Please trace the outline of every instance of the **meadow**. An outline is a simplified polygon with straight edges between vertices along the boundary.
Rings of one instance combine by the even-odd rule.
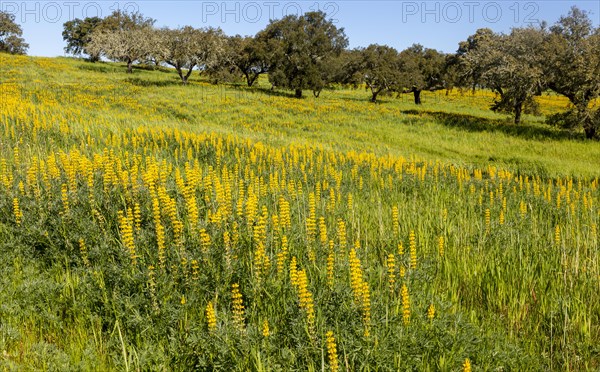
[[[5,370],[425,370],[597,370],[600,366],[600,272],[598,251],[600,144],[546,125],[543,116],[526,115],[521,125],[488,110],[492,95],[486,91],[424,93],[422,106],[413,105],[410,96],[385,96],[379,104],[370,103],[364,89],[337,88],[298,101],[285,91],[272,91],[265,80],[252,89],[237,84],[213,85],[196,74],[187,86],[181,86],[174,71],[137,68],[129,76],[121,64],[0,55],[0,369]],[[544,116],[563,110],[568,102],[554,95],[538,97]]]

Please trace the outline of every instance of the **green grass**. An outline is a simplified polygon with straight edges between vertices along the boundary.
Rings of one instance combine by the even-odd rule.
[[[181,86],[175,73],[136,68],[133,75],[125,74],[123,65],[0,55],[0,256],[0,370],[319,370],[330,368],[325,333],[333,330],[341,370],[459,370],[467,358],[476,370],[597,370],[600,366],[600,269],[598,252],[600,145],[545,125],[543,117],[528,116],[518,127],[508,117],[488,111],[491,94],[425,93],[420,108],[405,97],[384,97],[380,104],[371,104],[365,90],[334,89],[296,101],[286,91],[271,91],[264,78],[255,89],[237,85],[212,86],[196,76],[188,87]],[[307,276],[307,288],[315,310],[314,318],[300,306],[302,290],[292,283],[290,263],[293,256]],[[245,309],[242,331],[233,320],[231,285],[239,283]],[[542,112],[553,113],[564,103],[557,97],[544,97]],[[209,330],[205,311],[211,300],[217,315],[216,330]],[[402,286],[409,290],[410,323],[403,318]],[[352,275],[366,283],[369,301],[352,286]],[[351,268],[349,254],[354,245],[361,269]],[[346,245],[337,231],[341,220],[346,224]],[[291,226],[284,226],[285,203],[289,203]],[[393,253],[393,283],[387,262]],[[264,320],[269,321],[270,336],[263,335]],[[430,305],[437,310],[432,320],[426,315]],[[412,252],[409,238],[412,231],[417,238]],[[127,229],[131,227],[133,246],[128,243]],[[203,233],[210,237],[209,244],[202,244]],[[290,242],[286,254],[283,236]]]
[[[195,132],[214,131],[253,139],[276,145],[306,143],[322,145],[326,148],[345,151],[357,149],[383,154],[482,166],[493,164],[515,171],[542,172],[549,176],[595,177],[599,175],[600,147],[596,142],[584,141],[582,135],[576,135],[543,125],[543,117],[526,116],[524,124],[514,125],[509,116],[493,113],[488,109],[492,96],[486,92],[460,94],[457,90],[447,97],[444,91],[424,94],[424,104],[420,107],[413,104],[410,95],[403,95],[400,99],[385,96],[380,104],[368,103],[368,93],[361,89],[325,91],[320,98],[314,98],[308,91],[305,99],[298,101],[288,99],[292,94],[285,91],[272,92],[263,78],[258,89],[249,89],[244,86],[215,86],[199,81],[196,74],[188,87],[182,87],[175,73],[135,69],[132,76],[123,73],[123,66],[101,63],[94,64],[60,58],[48,61],[60,67],[36,68],[16,68],[24,90],[34,89],[53,92],[65,92],[72,106],[81,104],[77,96],[82,91],[93,98],[100,97],[116,101],[107,112],[102,105],[85,107],[86,115],[112,122],[115,114],[130,122],[157,122]],[[557,100],[552,106],[542,107],[542,111],[549,113],[558,111],[567,102]],[[32,81],[35,88],[28,88]]]

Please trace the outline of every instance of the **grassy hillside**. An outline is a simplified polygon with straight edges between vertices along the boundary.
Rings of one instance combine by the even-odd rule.
[[[426,93],[421,108],[412,104],[409,97],[386,97],[381,104],[371,104],[364,90],[324,91],[320,98],[293,99],[285,92],[270,90],[267,84],[251,89],[239,85],[213,86],[197,78],[183,88],[173,72],[137,69],[129,76],[119,64],[92,64],[74,60],[0,56],[0,302],[0,369],[105,370],[234,370],[461,370],[468,364],[475,370],[595,370],[600,368],[600,273],[598,248],[600,145],[543,125],[543,117],[527,116],[521,126],[488,110],[490,94]],[[567,104],[557,96],[541,96],[542,112],[555,113]]]
[[[285,91],[272,92],[266,81],[257,89],[249,89],[243,86],[214,86],[195,79],[188,88],[181,86],[175,73],[138,70],[132,75],[123,74],[123,66],[111,64],[93,64],[67,59],[52,59],[3,56],[1,80],[5,94],[16,88],[26,102],[33,98],[35,103],[60,104],[59,110],[72,109],[78,112],[77,121],[87,127],[100,121],[115,132],[124,126],[165,125],[196,133],[211,131],[249,138],[274,145],[301,144],[321,145],[328,149],[347,151],[352,150],[373,152],[379,155],[389,155],[478,166],[496,165],[513,171],[536,172],[554,176],[594,177],[600,175],[600,150],[597,143],[587,142],[568,133],[543,125],[544,117],[526,116],[526,122],[519,126],[512,124],[510,117],[489,111],[492,93],[479,91],[474,95],[454,91],[448,96],[442,91],[424,94],[424,103],[420,108],[412,103],[412,95],[403,95],[400,99],[385,96],[381,104],[368,103],[369,94],[362,89],[325,91],[319,99],[310,94],[303,100],[291,100]],[[562,111],[569,103],[566,99],[552,95],[540,97],[542,114]]]

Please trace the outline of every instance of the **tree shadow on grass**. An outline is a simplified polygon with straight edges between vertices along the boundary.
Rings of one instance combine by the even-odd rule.
[[[133,65],[133,69],[136,70],[148,71],[152,72],[156,72],[171,73],[175,74],[176,70],[173,68],[168,67],[160,65],[150,64],[135,64],[137,65]]]
[[[100,73],[113,73],[118,72],[122,70],[121,66],[117,66],[112,64],[108,64],[100,61],[92,62],[86,61],[81,64],[77,66],[78,69],[86,71],[90,71]]]
[[[297,99],[291,91],[274,90],[270,88],[262,87],[254,87],[253,89],[266,95],[278,97],[282,97],[289,98]],[[303,98],[305,98],[307,94],[305,93]],[[311,94],[313,93],[308,91],[307,91]]]
[[[413,109],[401,111],[403,114],[420,116],[426,118],[432,118],[445,126],[457,128],[472,132],[500,132],[512,136],[528,139],[538,139],[571,140],[575,139],[582,140],[584,135],[577,133],[573,133],[569,131],[550,127],[538,126],[527,123],[515,124],[509,119],[489,119],[466,114],[437,111],[422,111]]]
[[[182,86],[181,79],[159,80],[149,80],[145,78],[129,77],[123,80],[132,85],[142,87],[157,87],[178,86]]]

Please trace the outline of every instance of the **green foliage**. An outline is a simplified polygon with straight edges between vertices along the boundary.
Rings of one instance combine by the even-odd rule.
[[[0,11],[0,53],[19,54],[25,55],[29,46],[22,37],[22,30],[20,26],[15,23],[15,15],[2,11]]]
[[[543,51],[546,34],[544,29],[530,28],[514,28],[509,35],[490,33],[488,29],[479,30],[476,34],[471,36],[467,42],[462,43],[462,48],[459,52],[459,69],[468,81],[490,89],[496,93],[497,97],[491,107],[492,111],[506,112],[515,115],[514,124],[520,124],[522,112],[537,113],[537,105],[533,97],[541,94],[547,86],[547,81],[543,69],[545,58]]]
[[[289,15],[279,20],[272,20],[266,28],[258,34],[257,38],[265,40],[276,51],[269,73],[269,79],[272,84],[279,87],[295,90],[296,98],[302,97],[302,91],[308,89],[319,92],[334,78],[323,73],[329,70],[325,68],[332,62],[332,58],[339,55],[348,45],[348,41],[342,28],[338,29],[331,20],[327,20],[325,14],[321,12],[310,12],[301,16]]]
[[[563,16],[551,29],[544,55],[546,57],[544,73],[549,76],[549,87],[556,92],[567,97],[576,111],[578,125],[571,125],[572,127],[583,128],[587,138],[597,138],[600,132],[600,122],[596,119],[599,115],[592,102],[600,96],[600,49],[600,28],[594,28],[591,20],[586,12],[573,7],[567,16]]]
[[[183,83],[186,84],[194,69],[198,67],[204,70],[208,70],[212,69],[222,61],[225,53],[225,38],[222,30],[209,27],[204,29],[196,29],[190,26],[186,26],[178,29],[171,29],[165,28],[158,31],[158,45],[156,50],[151,51],[151,53],[157,61],[163,61],[167,64],[175,68]]]
[[[132,73],[133,63],[137,61],[146,61],[161,51],[161,40],[158,33],[153,28],[155,20],[148,18],[137,12],[129,13],[118,10],[105,18],[95,26],[85,47],[87,53],[95,57],[103,56],[114,61],[122,61],[127,63],[127,72]]]
[[[64,29],[62,34],[63,40],[68,44],[64,49],[66,53],[77,55],[88,54],[91,62],[95,62],[99,61],[100,57],[98,54],[90,55],[86,52],[86,46],[91,40],[91,36],[95,29],[102,21],[102,19],[98,17],[88,17],[82,20],[78,18],[65,22],[63,26]]]
[[[397,90],[399,86],[401,77],[401,73],[399,68],[398,53],[395,49],[387,46],[382,46],[373,44],[362,50],[358,51],[360,58],[357,68],[361,79],[372,92],[371,102],[376,102],[378,94],[387,90]]]

